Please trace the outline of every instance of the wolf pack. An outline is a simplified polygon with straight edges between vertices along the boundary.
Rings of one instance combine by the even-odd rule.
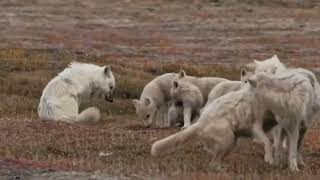
[[[320,114],[320,86],[314,73],[306,69],[300,68],[289,68],[275,55],[268,59],[260,61],[255,60],[242,66],[239,81],[234,81],[218,77],[198,77],[188,76],[185,71],[181,70],[177,73],[167,73],[155,78],[144,87],[139,99],[132,100],[139,120],[147,128],[158,126],[180,127],[180,131],[165,138],[152,143],[151,156],[162,156],[183,147],[190,141],[202,143],[212,159],[209,167],[218,171],[222,169],[223,160],[234,148],[238,138],[245,137],[262,144],[264,148],[264,162],[273,165],[281,165],[282,156],[287,156],[287,163],[291,171],[299,171],[299,167],[304,166],[303,156],[300,151],[304,136],[309,128],[317,121]],[[92,97],[99,97],[111,102],[116,84],[110,66],[99,66],[92,64],[73,62],[57,76],[51,80],[43,90],[38,109],[38,113],[41,120],[65,121],[71,123],[79,123],[88,124],[97,122],[102,118],[99,109],[95,107],[90,107],[79,113],[79,105],[85,103]]]

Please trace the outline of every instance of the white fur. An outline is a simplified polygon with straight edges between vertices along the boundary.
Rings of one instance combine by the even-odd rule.
[[[171,99],[170,89],[171,91],[171,83],[176,75],[175,73],[168,73],[157,77],[154,79],[145,86],[143,90],[139,100],[135,99],[132,101],[135,106],[138,117],[143,122],[145,126],[149,126],[155,123],[164,124],[167,120],[168,104]]]
[[[197,86],[196,86],[190,82],[185,78],[181,78],[183,79],[173,80],[173,85],[171,89],[171,94],[175,102],[182,102],[183,108],[183,114],[184,124],[183,128],[186,128],[190,126],[191,122],[192,115],[196,116],[200,114],[200,109],[203,105],[203,98],[202,94]]]
[[[271,58],[260,61],[255,60],[251,63],[248,64],[241,68],[241,81],[242,81],[246,82],[248,78],[252,76],[257,73],[275,74],[283,72],[287,70],[286,66],[281,62],[280,61],[277,55],[273,55]],[[281,153],[282,150],[281,145],[282,138],[281,134],[281,128],[279,127],[275,127],[272,134],[273,136],[273,145],[275,148],[275,154],[276,158],[275,159],[277,164],[279,163],[279,159],[283,159],[279,156],[284,153]],[[274,118],[278,118],[280,117],[276,117]]]
[[[199,141],[203,143],[210,154],[212,154],[213,160],[212,158],[211,166],[215,168],[220,168],[220,164],[224,156],[228,154],[233,148],[237,138],[246,134],[250,135],[252,134],[260,138],[265,144],[265,161],[272,163],[273,161],[271,143],[265,134],[262,128],[263,124],[263,113],[265,110],[257,101],[249,85],[245,85],[245,87],[238,91],[231,92],[221,97],[210,103],[200,116],[197,122],[193,124],[188,128],[182,131],[158,141],[157,141],[152,145],[151,154],[154,156],[158,156],[165,153],[171,152],[188,141]],[[260,111],[256,111],[257,107]]]
[[[183,102],[185,97],[185,101],[189,101],[190,103],[190,97],[192,97],[193,101],[193,105],[188,105],[185,103],[181,103],[184,105],[181,107],[175,107],[175,103],[174,105],[173,103],[171,107],[169,107],[170,113],[168,113],[168,119],[170,119],[171,124],[175,124],[171,122],[175,122],[179,124],[179,122],[182,120],[178,119],[173,119],[176,117],[182,117],[184,122],[188,123],[182,127],[185,128],[189,126],[190,116],[191,116],[193,121],[195,121],[198,116],[200,112],[200,111],[197,110],[202,107],[207,101],[208,99],[208,95],[214,87],[215,87],[219,84],[224,82],[228,82],[229,80],[223,78],[213,77],[206,77],[198,78],[190,76],[187,76],[184,70],[180,70],[180,71],[174,80],[175,81],[186,81],[190,82],[190,86],[185,83],[185,86],[189,86],[194,91],[190,91],[187,93],[185,93],[184,98],[182,97],[180,98],[180,102]],[[195,107],[195,104],[199,104],[200,99],[203,103],[198,107]],[[190,114],[192,110],[190,109],[196,110],[196,113],[193,113],[192,116]],[[189,109],[191,108],[189,107],[193,106],[194,108]],[[201,95],[197,93],[199,93],[200,91]],[[194,87],[191,86],[193,85]],[[196,96],[194,95],[197,94]]]
[[[202,108],[200,112],[204,112],[202,111],[211,103],[218,98],[222,96],[231,92],[237,91],[241,89],[241,88],[246,84],[240,81],[225,81],[227,82],[222,82],[220,83],[211,90],[208,96],[208,99],[206,105]]]
[[[290,170],[297,171],[299,170],[297,162],[298,156],[297,152],[305,132],[310,125],[315,116],[319,111],[319,105],[317,89],[319,89],[319,85],[313,74],[309,71],[300,69],[292,69],[273,75],[263,73],[259,73],[253,76],[248,79],[254,90],[253,91],[261,104],[263,104],[277,116],[277,120],[279,124],[286,132],[289,143],[289,160]],[[299,131],[303,130],[301,134],[299,136]]]
[[[155,123],[169,125],[168,119],[174,119],[167,116],[174,114],[178,117],[180,116],[180,108],[173,107],[169,108],[169,103],[172,99],[171,94],[172,81],[181,78],[185,78],[191,83],[198,87],[202,94],[205,102],[208,94],[213,87],[219,83],[227,80],[222,78],[206,77],[202,78],[198,78],[186,75],[184,71],[180,71],[178,74],[174,73],[168,73],[157,77],[147,84],[144,88],[139,100],[134,98],[133,103],[135,106],[137,114],[139,119],[142,120],[145,126],[149,126],[155,124]],[[167,112],[171,109],[169,113]],[[173,111],[178,110],[175,112]]]
[[[261,61],[254,60],[254,62],[252,63],[250,63],[245,66],[241,68],[241,79],[242,81],[246,81],[248,77],[249,77],[256,73],[264,72],[270,74],[274,74],[282,72],[288,69],[286,67],[283,63],[281,63],[277,55],[273,55],[271,58]]]
[[[44,89],[39,103],[38,112],[40,119],[45,120],[52,120],[57,121],[59,120],[72,123],[76,122],[83,123],[100,121],[100,113],[98,109],[93,107],[87,109],[80,113],[79,112],[79,106],[84,102],[94,95],[106,98],[106,100],[110,99],[115,87],[115,82],[114,77],[109,66],[100,67],[100,66],[89,64],[73,62],[63,71],[57,76],[50,81]]]

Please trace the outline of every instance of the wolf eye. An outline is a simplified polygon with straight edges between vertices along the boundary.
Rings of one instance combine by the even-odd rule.
[[[113,90],[114,87],[112,86],[110,86],[110,90]]]
[[[151,114],[147,114],[145,118],[145,119],[149,119],[150,115]]]
[[[247,79],[246,81],[245,79],[244,83],[248,83]]]

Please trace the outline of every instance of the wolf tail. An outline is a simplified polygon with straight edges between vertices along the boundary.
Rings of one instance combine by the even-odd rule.
[[[76,117],[74,121],[76,122],[74,123],[95,123],[99,121],[101,117],[100,110],[98,108],[94,107],[90,107],[88,108],[83,111],[78,115]]]
[[[49,102],[44,98],[42,100],[41,98],[38,108],[38,114],[41,120],[47,121],[48,120],[58,121],[58,120],[67,122],[72,123],[82,123],[84,124],[95,123],[99,121],[101,117],[99,109],[95,107],[90,107],[86,109],[79,114],[72,114],[64,112],[58,111],[56,111],[62,108],[53,104]]]
[[[52,106],[50,106],[50,102],[49,104],[46,99],[41,97],[40,102],[38,106],[38,114],[41,120],[49,120],[53,119],[51,118],[54,113]]]
[[[197,137],[197,132],[199,128],[199,124],[197,121],[196,123],[192,125],[186,129],[179,132],[175,134],[169,136],[165,138],[155,142],[152,146],[151,153],[152,156],[158,156],[162,154],[171,152],[175,149],[189,141]]]

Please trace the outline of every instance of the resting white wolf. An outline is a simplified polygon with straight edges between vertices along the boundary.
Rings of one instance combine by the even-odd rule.
[[[259,73],[249,78],[248,80],[253,89],[253,91],[260,103],[266,105],[264,106],[277,116],[278,124],[285,130],[289,143],[289,165],[291,170],[295,171],[299,170],[297,162],[298,155],[298,151],[307,128],[308,128],[313,120],[317,118],[320,109],[319,92],[319,85],[313,73],[303,69],[291,69],[275,75],[263,73]]]
[[[93,96],[103,96],[108,101],[112,101],[112,96],[115,86],[115,82],[113,74],[109,66],[100,67],[100,66],[89,64],[73,62],[57,76],[50,81],[44,89],[40,101],[38,109],[38,113],[41,120],[50,120],[59,121],[59,120],[71,123],[85,123],[96,122],[100,120],[100,111],[95,107],[90,107],[79,113],[79,105]]]
[[[265,110],[257,101],[251,89],[250,85],[247,84],[238,91],[231,92],[217,99],[208,105],[208,107],[203,111],[198,120],[188,128],[156,142],[152,145],[151,154],[154,156],[158,156],[162,154],[174,151],[177,147],[181,146],[187,142],[193,140],[194,142],[199,141],[203,143],[208,151],[208,152],[212,154],[212,158],[211,166],[219,169],[223,158],[233,149],[237,138],[242,136],[253,135],[263,141],[265,146],[265,161],[271,163],[273,162],[271,142],[264,132],[263,127],[264,122],[263,118]]]
[[[184,124],[183,128],[186,128],[190,126],[191,122],[192,116],[194,117],[199,115],[201,107],[203,106],[203,98],[202,94],[197,86],[196,86],[187,80],[187,78],[181,78],[173,81],[172,85],[171,92],[172,97],[175,102],[180,102],[182,103]]]
[[[168,112],[168,105],[171,100],[171,89],[173,80],[179,78],[186,78],[190,82],[199,88],[203,96],[205,101],[206,101],[208,94],[212,88],[219,83],[227,80],[222,78],[208,77],[198,78],[186,75],[185,71],[180,71],[178,74],[174,73],[169,73],[159,76],[147,84],[144,88],[139,100],[135,99],[133,100],[136,110],[139,119],[142,120],[145,126],[150,126],[155,122],[159,122],[163,121],[167,122],[168,118],[167,116]]]

